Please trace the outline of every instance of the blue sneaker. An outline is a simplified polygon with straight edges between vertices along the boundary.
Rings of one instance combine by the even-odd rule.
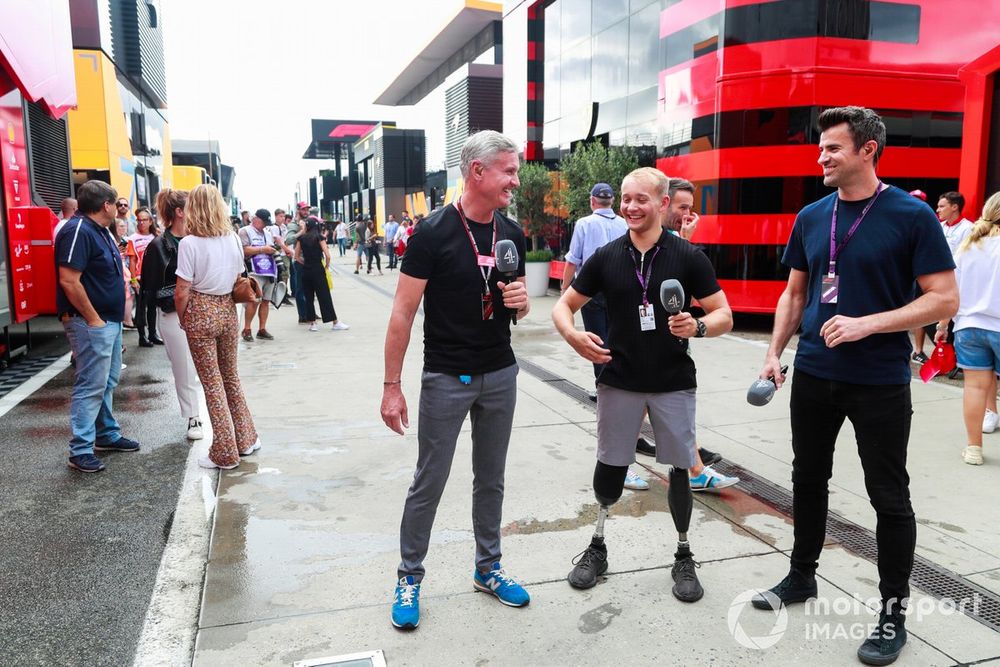
[[[83,454],[69,457],[68,466],[85,473],[94,473],[99,472],[105,469],[105,465],[93,454]]]
[[[740,482],[740,478],[736,477],[730,477],[717,472],[709,466],[706,466],[700,475],[690,477],[690,484],[691,490],[696,492],[700,491],[717,490],[730,487]]]
[[[397,628],[405,630],[414,630],[419,624],[419,605],[420,583],[414,583],[413,575],[407,575],[399,580],[395,590],[392,607],[391,620],[393,625]]]
[[[121,439],[111,443],[101,444],[95,444],[94,450],[99,451],[135,452],[140,450],[140,444],[136,441],[123,437],[119,438]]]
[[[514,607],[521,607],[527,605],[530,601],[530,597],[526,590],[516,581],[506,573],[499,562],[493,564],[491,570],[484,575],[477,569],[474,573],[474,586],[477,590],[495,595],[501,603]]]
[[[649,490],[649,483],[643,479],[630,467],[627,472],[626,478],[624,484],[624,488],[634,490]]]

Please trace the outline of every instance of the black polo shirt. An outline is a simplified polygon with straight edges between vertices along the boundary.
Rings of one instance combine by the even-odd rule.
[[[109,230],[85,215],[77,214],[67,221],[57,236],[55,242],[55,253],[57,266],[65,266],[81,271],[81,282],[95,311],[106,322],[123,322],[125,306],[125,289],[121,254]],[[67,298],[58,279],[57,267],[57,312],[80,315]]]
[[[607,300],[608,340],[605,345],[611,352],[611,361],[605,365],[597,383],[633,392],[656,393],[696,388],[695,364],[688,351],[688,340],[675,337],[670,333],[667,321],[668,315],[660,302],[659,291],[662,281],[673,278],[680,282],[685,292],[684,310],[689,309],[692,296],[701,300],[720,291],[713,267],[703,252],[685,240],[663,231],[656,245],[643,256],[632,244],[629,233],[601,247],[583,266],[571,286],[587,298],[603,292]],[[647,296],[654,309],[656,329],[645,331],[640,329],[639,307],[642,303],[642,290],[630,251],[645,270],[653,261]],[[656,246],[660,250],[653,256]]]
[[[400,269],[401,273],[427,281],[424,294],[424,370],[457,375],[475,375],[503,369],[514,364],[515,359],[510,343],[510,314],[503,306],[501,294],[497,286],[500,276],[496,270],[491,271],[489,285],[493,297],[494,317],[484,321],[482,315],[483,279],[473,249],[456,208],[449,205],[424,220],[409,239]],[[518,276],[524,276],[525,237],[521,225],[496,212],[493,223],[467,220],[481,254],[489,254],[492,244],[493,225],[497,225],[497,238],[513,240],[519,254]]]

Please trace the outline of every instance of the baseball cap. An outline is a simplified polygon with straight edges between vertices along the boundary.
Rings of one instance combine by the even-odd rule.
[[[614,197],[613,189],[607,183],[597,183],[592,188],[590,193],[593,197],[601,199],[610,199]]]
[[[297,203],[296,208],[299,209],[305,208],[309,208],[310,205],[306,202],[305,201],[301,201]]]
[[[919,199],[925,202],[927,201],[927,195],[922,190],[916,189],[917,190],[910,191],[909,194],[914,197]]]
[[[261,208],[256,211],[254,215],[262,220],[268,224],[271,220],[271,214],[269,210]]]

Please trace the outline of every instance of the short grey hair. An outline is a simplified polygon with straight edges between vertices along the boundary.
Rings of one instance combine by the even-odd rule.
[[[484,164],[490,164],[494,156],[500,153],[518,153],[518,147],[513,141],[504,135],[493,130],[483,130],[470,135],[463,144],[460,160],[460,166],[463,177],[468,179],[472,163],[477,160]]]

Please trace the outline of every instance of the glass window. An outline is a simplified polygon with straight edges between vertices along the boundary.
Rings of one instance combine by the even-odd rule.
[[[602,134],[617,129],[625,127],[627,123],[627,98],[621,97],[619,98],[599,103],[598,108],[598,121],[596,126],[595,133]]]
[[[561,33],[562,49],[568,49],[584,39],[588,41],[592,34],[591,27],[591,0],[557,0],[556,4],[561,5]]]
[[[620,20],[626,18],[629,13],[629,0],[592,0],[592,28],[594,33],[598,33]]]
[[[594,101],[601,102],[623,97],[627,94],[628,62],[628,21],[624,20],[594,37],[593,41],[592,88]]]
[[[659,37],[659,5],[653,4],[632,16],[629,21],[628,70],[628,90],[630,94],[658,84],[660,38]]]
[[[582,107],[589,107],[591,100],[591,41],[588,39],[577,46],[563,53],[561,63],[561,116],[565,117],[571,113],[577,111]]]
[[[628,98],[628,124],[633,125],[656,120],[657,114],[658,90],[658,86],[654,85],[645,89],[632,94]]]
[[[560,118],[561,113],[560,100],[561,92],[560,63],[558,53],[553,58],[546,55],[543,93],[544,115],[544,119],[546,122]]]
[[[869,39],[876,41],[883,41],[914,44],[918,44],[921,8],[917,5],[908,5],[885,2],[872,2],[870,6],[871,13]]]

